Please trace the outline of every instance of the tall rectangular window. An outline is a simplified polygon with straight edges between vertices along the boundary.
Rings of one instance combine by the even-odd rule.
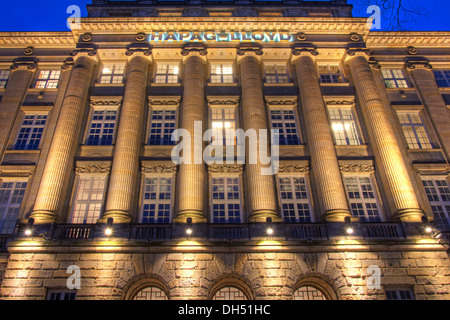
[[[61,74],[61,70],[41,70],[39,73],[35,86],[35,88],[40,89],[56,89],[58,86],[59,81]]]
[[[276,64],[269,63],[265,64],[265,82],[269,84],[273,84],[288,83],[290,82],[288,70],[286,64]]]
[[[232,64],[212,64],[211,67],[211,75],[210,79],[211,83],[233,83],[234,81]]]
[[[0,192],[0,234],[13,234],[15,227],[16,226],[20,208],[24,197],[27,185],[27,182],[13,181],[9,182],[5,181],[1,183]]]
[[[293,108],[285,109],[270,109],[271,121],[272,129],[275,129],[279,130],[279,145],[300,145],[300,140],[299,133],[295,111]]]
[[[422,181],[425,191],[433,212],[436,226],[442,231],[450,231],[450,190],[447,181],[443,178],[437,178],[423,177]]]
[[[405,75],[402,69],[387,69],[383,68],[384,69],[381,69],[382,73],[385,83],[386,88],[408,88],[408,83],[406,79]]]
[[[437,84],[440,87],[450,87],[450,70],[434,70],[433,73],[434,73]]]
[[[96,175],[81,175],[78,182],[74,198],[70,223],[77,224],[95,224],[100,217],[103,203],[106,185],[106,176]]]
[[[142,217],[142,223],[170,223],[172,215],[173,182],[172,177],[145,177],[144,181],[143,192]]]
[[[330,122],[336,145],[360,145],[361,141],[357,127],[357,125],[354,114],[352,108],[341,108],[329,107],[328,110],[331,124]]]
[[[242,219],[241,214],[241,196],[240,177],[212,177],[211,182],[211,205],[212,219],[213,223],[241,223]]]
[[[121,64],[108,64],[103,67],[99,81],[99,83],[104,84],[119,84],[123,83],[124,77],[124,71],[125,65]]]
[[[46,123],[47,119],[47,114],[30,114],[25,116],[20,127],[19,132],[13,147],[14,150],[38,150],[42,137]]]
[[[76,292],[51,290],[47,294],[47,300],[54,301],[65,301],[76,300]]]
[[[5,89],[10,76],[11,72],[10,70],[0,70],[0,89]]]
[[[88,133],[86,140],[86,145],[112,145],[114,140],[114,136],[116,124],[118,113],[118,109],[93,109],[90,125]]]
[[[236,126],[236,111],[235,107],[211,107],[211,123],[213,138],[213,144],[219,145],[232,146],[236,144],[236,138],[235,134]]]
[[[162,63],[157,65],[157,68],[155,77],[154,82],[158,84],[174,84],[179,82],[179,68],[178,64],[170,63],[172,64],[164,64]]]
[[[176,123],[177,119],[176,114],[176,109],[153,109],[151,115],[150,130],[149,141],[149,145],[174,145],[176,141],[172,141],[172,134],[176,128]]]
[[[341,83],[345,82],[345,80],[343,76],[339,66],[337,65],[319,65],[319,69],[320,79],[321,83]]]
[[[385,290],[386,296],[386,300],[415,300],[414,297],[413,291],[410,289],[387,289]]]
[[[419,112],[410,111],[412,112],[398,112],[399,119],[405,138],[410,149],[429,149],[433,148],[433,147],[422,118]]]
[[[311,216],[309,190],[306,178],[301,176],[297,177],[286,177],[280,176],[278,179],[279,195],[283,218],[286,223],[294,223],[298,222],[303,223],[307,223],[312,221]]]
[[[350,176],[352,177],[345,177],[344,181],[353,217],[359,218],[361,222],[377,222],[381,221],[381,216],[378,201],[375,189],[370,177]]]

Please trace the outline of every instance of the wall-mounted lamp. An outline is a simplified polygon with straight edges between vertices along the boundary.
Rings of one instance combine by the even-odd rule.
[[[354,232],[354,228],[352,224],[351,219],[350,217],[345,217],[345,225],[344,230],[345,228],[345,233],[348,235],[352,235]]]
[[[25,229],[24,234],[27,236],[32,236],[34,232],[34,228],[33,227],[34,223],[34,219],[32,218],[31,217],[28,221],[27,225]]]
[[[272,236],[274,234],[274,230],[273,225],[272,218],[268,217],[266,219],[267,226],[266,227],[266,231],[267,235]]]
[[[192,224],[192,218],[187,218],[186,223],[187,224],[186,229],[186,234],[189,238],[193,233]]]
[[[105,235],[109,237],[110,236],[112,235],[114,230],[113,229],[113,225],[114,219],[112,218],[108,218],[106,225],[106,227],[104,231]]]
[[[428,221],[428,220],[427,216],[422,216],[422,229],[425,234],[429,235],[434,239],[439,239],[442,237],[442,233],[440,231],[433,227],[432,223]]]

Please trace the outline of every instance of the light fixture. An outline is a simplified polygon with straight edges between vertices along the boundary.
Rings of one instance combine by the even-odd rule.
[[[266,231],[267,235],[272,236],[274,233],[274,229],[272,223],[272,218],[268,217],[266,219],[267,226]]]
[[[428,220],[428,217],[424,215],[421,219],[422,221],[422,225],[423,231],[427,234],[432,234],[433,230],[433,228],[431,224]]]
[[[186,230],[186,234],[189,238],[193,233],[192,224],[192,218],[188,217],[186,221],[187,225]]]
[[[348,235],[350,235],[354,233],[354,229],[351,222],[351,218],[349,217],[345,217],[345,233]]]
[[[25,229],[24,234],[27,236],[32,236],[33,234],[33,230],[34,220],[35,219],[31,218],[28,220],[27,227]]]
[[[440,239],[442,237],[442,233],[436,230],[436,231],[433,232],[432,237],[434,239]]]
[[[106,225],[106,227],[104,231],[105,235],[109,237],[110,236],[113,234],[113,222],[114,222],[113,218],[108,218]]]

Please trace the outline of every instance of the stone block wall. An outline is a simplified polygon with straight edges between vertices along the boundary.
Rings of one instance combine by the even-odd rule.
[[[247,286],[254,299],[292,299],[294,291],[300,281],[316,282],[333,291],[336,297],[343,300],[364,299],[385,299],[385,288],[413,288],[415,298],[419,300],[431,299],[450,300],[450,263],[446,252],[359,252],[307,253],[186,253],[153,254],[123,253],[76,253],[72,254],[12,253],[9,257],[7,267],[4,272],[0,290],[0,299],[45,299],[48,290],[57,289],[64,290],[69,276],[66,269],[73,264],[81,268],[81,289],[77,291],[77,299],[123,299],[128,291],[138,280],[155,278],[164,285],[170,299],[210,299],[212,289],[219,280],[230,278],[238,279]],[[367,283],[369,275],[368,268],[375,265],[381,268],[381,290],[368,290]]]

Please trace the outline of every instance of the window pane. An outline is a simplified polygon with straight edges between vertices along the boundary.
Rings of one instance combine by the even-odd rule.
[[[381,221],[381,215],[379,209],[378,201],[376,193],[370,177],[353,176],[355,177],[345,177],[344,182],[352,213],[353,216],[359,218],[363,222],[377,222]]]
[[[143,190],[142,219],[142,223],[170,223],[172,214],[172,209],[173,185],[171,177],[146,177],[144,183]]]
[[[303,223],[312,222],[311,218],[309,198],[309,191],[305,177],[280,177],[278,179],[278,183],[280,195],[280,199],[283,217],[286,223],[291,223],[298,222]]]
[[[0,190],[0,234],[13,234],[17,221],[19,212],[25,193],[27,185],[27,182],[2,182]]]
[[[211,191],[212,205],[211,209],[213,217],[212,216],[213,223],[241,223],[241,209],[240,178],[236,177],[228,177],[226,178],[212,178]]]
[[[95,224],[100,217],[103,201],[106,183],[106,177],[102,176],[81,176],[78,183],[74,199],[74,201],[70,223],[79,224]]]

